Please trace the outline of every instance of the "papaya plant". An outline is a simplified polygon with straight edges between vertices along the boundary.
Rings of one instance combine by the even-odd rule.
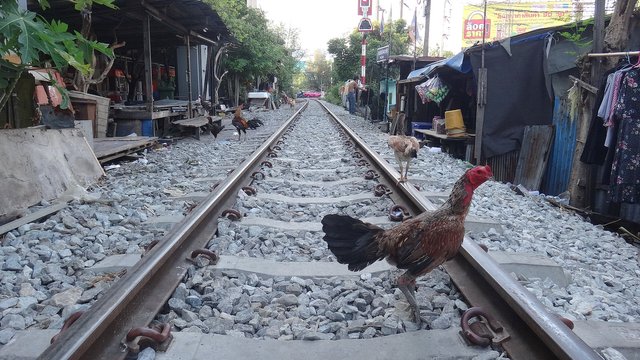
[[[76,31],[70,32],[67,24],[61,21],[54,20],[48,21],[34,12],[20,8],[16,0],[0,1],[0,111],[4,108],[21,75],[31,67],[51,67],[61,71],[70,66],[84,76],[91,76],[93,70],[90,58],[96,51],[105,55],[110,58],[114,57],[113,50],[106,44],[91,40]],[[89,9],[95,3],[114,8],[113,0],[74,0],[76,10]],[[63,97],[61,108],[66,109],[69,103],[68,92],[52,79],[52,83],[57,87]],[[39,5],[43,11],[50,7],[48,0],[38,0]]]

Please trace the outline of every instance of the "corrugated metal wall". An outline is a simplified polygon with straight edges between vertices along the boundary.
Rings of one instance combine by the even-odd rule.
[[[576,127],[577,123],[575,119],[571,119],[569,113],[569,104],[567,100],[556,96],[554,106],[553,124],[555,128],[555,135],[551,152],[541,190],[544,193],[548,195],[557,195],[567,190],[571,173],[576,143]]]
[[[502,155],[497,156],[487,159],[487,164],[491,167],[494,177],[497,181],[513,183],[517,166],[519,154],[519,149]]]

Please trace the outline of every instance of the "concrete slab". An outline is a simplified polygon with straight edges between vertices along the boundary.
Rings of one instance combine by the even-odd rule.
[[[169,224],[173,225],[183,220],[185,216],[183,215],[162,215],[164,216],[152,217],[148,218],[148,220],[143,224],[156,224],[160,225]]]
[[[291,222],[279,221],[265,218],[255,217],[242,218],[242,223],[247,226],[255,225],[293,231],[311,231],[315,232],[323,230],[320,222]],[[465,227],[468,232],[485,232],[492,228],[496,230],[498,233],[502,233],[503,229],[501,225],[486,219],[468,216],[465,222]],[[383,216],[377,217],[362,218],[361,220],[366,222],[386,228],[389,228],[399,223],[392,222],[387,216]]]
[[[270,158],[269,161],[283,162],[292,163],[299,163],[303,161],[304,160],[299,159],[282,157],[279,157],[275,158]],[[313,163],[315,164],[322,163],[326,163],[328,164],[333,163],[340,162],[343,160],[340,158],[335,158],[331,159],[321,159]]]
[[[194,179],[195,182],[202,182],[207,183],[212,182],[212,183],[224,180],[227,177],[223,176],[215,176],[213,177],[205,177]]]
[[[322,225],[318,222],[288,222],[269,219],[265,218],[255,217],[245,217],[247,218],[242,218],[241,223],[246,226],[250,226],[254,225],[291,231],[311,231],[316,232],[322,230]]]
[[[295,171],[304,174],[313,174],[314,176],[318,176],[324,174],[333,174],[340,173],[347,174],[353,171],[355,169],[347,167],[341,167],[343,168],[327,169],[295,169]]]
[[[342,202],[355,202],[368,199],[376,199],[376,197],[371,191],[366,193],[363,193],[339,197],[290,197],[278,194],[263,194],[259,193],[255,196],[262,199],[297,204],[330,204]]]
[[[489,254],[501,265],[503,269],[509,273],[521,274],[528,278],[537,278],[544,279],[548,278],[560,287],[566,287],[571,281],[570,277],[565,273],[562,267],[546,256],[534,253],[526,253],[522,252],[518,253],[495,251],[490,251]]]
[[[179,332],[173,332],[174,339],[167,352],[156,354],[156,360],[191,360],[211,358],[211,354],[220,359],[244,359],[259,358],[265,360],[278,359],[297,359],[303,353],[305,360],[322,360],[332,357],[342,359],[349,353],[349,359],[359,360],[382,359],[465,359],[483,354],[485,350],[464,345],[460,339],[456,327],[448,330],[421,331],[366,340],[295,341],[258,340],[219,335],[213,335]],[[599,351],[611,347],[619,351],[629,360],[640,360],[640,323],[618,323],[598,321],[574,321],[574,332],[591,347]],[[10,342],[0,348],[0,360],[34,360],[49,346],[50,340],[60,330],[23,330],[17,332]]]
[[[25,216],[0,226],[0,235],[4,234],[21,226],[38,220],[41,218],[48,216],[63,209],[69,204],[65,201],[64,202],[58,203],[36,211]]]
[[[340,185],[371,181],[366,179],[363,177],[354,177],[333,181],[295,181],[295,183],[299,185],[314,186],[331,187]],[[265,178],[262,182],[280,183],[284,183],[285,181],[284,179],[276,178]],[[290,179],[286,181],[291,181]]]
[[[105,175],[104,171],[82,133],[80,129],[8,129],[0,132],[0,215],[5,214],[17,209],[24,209],[38,203],[44,199],[50,201],[59,197],[68,189],[78,187],[85,187]]]
[[[104,273],[117,272],[123,269],[132,267],[134,265],[140,260],[142,254],[122,254],[120,255],[115,255],[109,256],[92,266],[90,270],[97,273]]]
[[[293,359],[317,360],[336,359],[364,360],[379,359],[401,359],[405,360],[420,359],[471,359],[476,356],[489,353],[490,349],[466,346],[455,328],[444,330],[419,331],[370,339],[348,340],[289,341],[267,340],[258,340],[220,335],[185,333],[174,333],[174,339],[167,352],[156,354],[156,360],[187,360],[215,358],[220,359],[253,359],[270,360]]]
[[[627,360],[640,360],[640,323],[625,323],[597,321],[573,321],[575,326],[573,331],[591,347],[598,350],[602,350],[609,347],[613,347],[625,356]]]
[[[192,192],[184,195],[178,196],[171,196],[170,198],[177,201],[199,201],[203,199],[211,194],[211,192]]]
[[[392,268],[387,262],[383,261],[376,262],[360,272],[355,272],[349,271],[345,265],[334,262],[279,262],[254,258],[229,256],[223,255],[216,266],[219,269],[230,269],[250,273],[255,273],[273,276],[278,276],[289,277],[294,276],[303,277],[323,277],[346,276],[358,276],[364,273],[376,273],[386,271]]]
[[[59,333],[60,330],[22,330],[16,332],[16,335],[11,339],[9,343],[0,348],[0,360],[28,360],[35,359],[50,345],[50,341],[52,337]]]

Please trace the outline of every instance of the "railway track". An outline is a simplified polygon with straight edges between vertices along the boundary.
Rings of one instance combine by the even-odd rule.
[[[408,215],[436,208],[412,183],[395,185],[397,171],[340,120],[317,115],[317,109],[306,115],[306,106],[318,108],[321,104],[313,102],[300,109],[276,130],[222,182],[136,264],[47,348],[40,359],[112,359],[128,357],[123,345],[131,329],[152,323],[173,324],[173,330],[223,334],[227,337],[279,339],[303,352],[305,344],[294,340],[350,339],[356,341],[381,339],[388,335],[403,333],[414,337],[413,345],[424,344],[423,338],[457,340],[457,329],[465,310],[472,306],[480,306],[499,321],[504,330],[493,336],[494,348],[515,359],[530,358],[596,359],[601,358],[553,314],[548,313],[535,297],[509,276],[474,242],[466,238],[460,255],[445,266],[448,273],[434,271],[419,282],[418,301],[427,300],[422,313],[429,319],[423,328],[417,328],[409,319],[403,298],[393,286],[394,275],[382,262],[359,274],[350,274],[334,261],[321,240],[319,220],[324,214],[338,212],[360,217],[384,227],[394,226],[388,215],[397,215],[394,205],[402,205]],[[130,346],[145,339],[133,336],[143,334],[164,339],[168,325],[161,326],[156,331],[138,330],[129,334]],[[459,357],[492,356],[491,348],[470,345]],[[258,352],[245,343],[236,343],[236,358]],[[368,350],[360,350],[362,358],[381,353],[378,345],[372,344]],[[206,259],[197,255],[212,250],[218,255]],[[301,152],[299,143],[307,143],[309,152]],[[332,352],[320,352],[317,358],[324,358]],[[443,352],[452,356],[450,347]]]

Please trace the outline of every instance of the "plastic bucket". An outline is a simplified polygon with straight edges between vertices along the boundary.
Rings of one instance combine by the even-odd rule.
[[[457,109],[457,110],[446,111],[445,114],[445,127],[447,130],[452,129],[463,129],[465,128],[462,115],[461,110]]]

